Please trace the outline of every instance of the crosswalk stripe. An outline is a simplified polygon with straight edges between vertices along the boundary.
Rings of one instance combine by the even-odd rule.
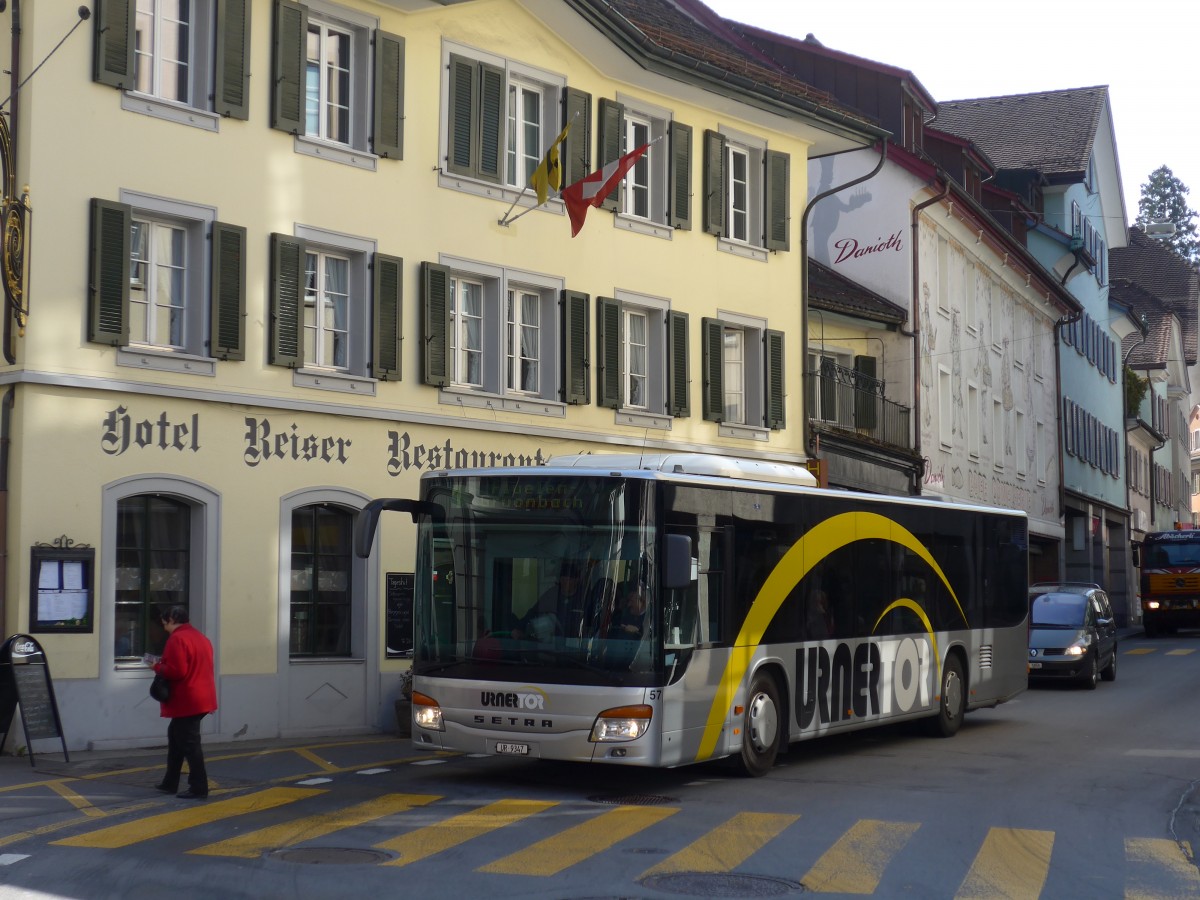
[[[607,812],[478,869],[483,872],[545,876],[554,875],[596,854],[678,812],[678,808],[657,807],[621,806]]]
[[[197,826],[236,816],[277,807],[325,792],[317,789],[277,787],[254,793],[219,801],[190,801],[187,808],[105,828],[52,842],[56,845],[110,849],[120,848]]]
[[[96,808],[92,803],[62,782],[49,782],[47,786],[57,794],[65,799],[86,816],[93,817],[102,817],[106,814],[101,810]]]
[[[803,886],[811,892],[870,894],[875,891],[887,866],[895,855],[901,850],[918,827],[918,823],[889,822],[863,819],[857,822],[831,847],[801,879]]]
[[[375,848],[396,852],[399,857],[382,864],[386,866],[403,866],[423,859],[505,826],[512,824],[557,805],[555,801],[513,800],[501,800],[478,809],[463,813],[375,845]]]
[[[306,817],[260,829],[232,838],[189,850],[190,854],[254,859],[268,851],[293,845],[416,807],[424,806],[441,798],[436,795],[388,794],[365,802],[331,812]]]
[[[1125,655],[1148,655],[1156,652],[1156,648],[1147,648],[1144,647],[1140,648],[1135,648],[1125,651]]]
[[[1195,648],[1178,648],[1167,651],[1166,655],[1178,656],[1189,655],[1196,652]]]
[[[1129,865],[1129,873],[1126,880],[1125,900],[1170,900],[1174,898],[1195,897],[1200,896],[1200,874],[1192,860],[1190,847],[1168,839],[1125,839],[1126,860]]]
[[[1009,898],[1038,898],[1047,879],[1055,832],[993,827],[989,831],[967,875],[955,896],[955,900],[1005,900]]]
[[[641,878],[653,875],[681,872],[729,872],[736,868],[787,827],[799,819],[799,815],[742,812],[710,831],[703,837],[642,873]]]

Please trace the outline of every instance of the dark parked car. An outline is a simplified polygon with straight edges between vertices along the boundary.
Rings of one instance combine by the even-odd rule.
[[[1056,590],[1038,595],[1031,601],[1029,647],[1029,675],[1031,679],[1054,678],[1073,680],[1090,689],[1094,689],[1101,678],[1107,681],[1115,681],[1118,644],[1115,620],[1106,594],[1100,588],[1090,587],[1084,590]]]

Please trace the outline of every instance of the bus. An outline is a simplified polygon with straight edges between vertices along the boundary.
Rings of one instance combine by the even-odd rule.
[[[730,756],[748,775],[764,775],[794,741],[920,718],[931,734],[949,737],[959,729],[965,712],[1004,703],[1027,687],[1028,539],[1023,512],[817,488],[805,466],[694,454],[598,454],[551,459],[543,466],[425,472],[417,499],[375,499],[359,514],[355,552],[369,557],[382,510],[406,511],[416,523],[413,629],[412,737],[416,748],[669,768]],[[635,592],[644,606],[641,630],[628,627],[626,603]]]
[[[1200,627],[1200,530],[1178,530],[1147,533],[1143,539],[1140,551],[1141,575],[1140,580],[1142,619],[1146,636],[1150,637],[1182,627]]]

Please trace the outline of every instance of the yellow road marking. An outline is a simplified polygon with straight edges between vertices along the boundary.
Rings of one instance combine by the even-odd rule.
[[[1023,829],[991,828],[968,873],[955,896],[956,900],[1008,900],[1012,898],[1038,898],[1044,886],[1048,872],[1054,840],[1054,832]]]
[[[505,826],[512,824],[558,804],[552,801],[514,800],[501,800],[478,809],[463,813],[375,845],[376,849],[384,849],[398,853],[400,857],[382,864],[388,866],[403,866],[423,859]]]
[[[1129,865],[1125,894],[1126,900],[1167,900],[1171,898],[1192,898],[1200,896],[1200,875],[1193,861],[1190,845],[1166,839],[1125,839],[1126,860]]]
[[[823,855],[801,880],[806,890],[811,892],[869,894],[875,891],[886,867],[919,827],[919,823],[899,823],[864,819],[857,822]]]
[[[1125,655],[1146,655],[1156,653],[1156,648],[1140,647],[1139,648],[1135,648],[1125,651]]]
[[[227,818],[277,807],[324,792],[316,789],[277,787],[246,795],[219,801],[188,801],[187,808],[105,828],[52,842],[54,845],[115,849]]]
[[[84,823],[89,820],[85,817],[52,823],[28,830],[0,837],[0,848],[24,840],[45,835]],[[107,812],[99,811],[102,816],[114,816],[139,811],[160,805],[161,801],[155,800],[118,808]]]
[[[190,854],[254,859],[271,850],[318,838],[337,831],[430,803],[439,799],[437,795],[388,794],[366,802],[332,812],[306,817],[253,831],[243,835],[190,850]]]
[[[1178,649],[1174,649],[1167,651],[1166,655],[1170,655],[1172,656],[1179,655],[1179,656],[1192,654],[1192,653],[1196,652],[1194,648],[1182,648]]]
[[[677,812],[679,808],[621,806],[480,868],[476,871],[497,873],[551,876],[606,849]]]
[[[306,748],[295,748],[293,752],[305,759],[315,764],[325,772],[335,772],[339,770],[339,767],[328,761],[321,758]]]
[[[50,782],[47,786],[57,794],[70,802],[74,807],[90,817],[99,817],[105,814],[94,806],[89,801],[67,786],[62,782]]]
[[[742,812],[738,814],[693,843],[642,873],[641,878],[657,874],[681,872],[729,872],[736,868],[782,831],[799,819],[799,815]]]

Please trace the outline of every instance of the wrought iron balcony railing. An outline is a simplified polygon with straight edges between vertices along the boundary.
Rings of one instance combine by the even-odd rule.
[[[824,360],[818,372],[805,373],[807,412],[809,420],[825,427],[843,431],[884,444],[907,450],[913,449],[910,427],[911,408],[884,398],[885,382],[856,370],[843,367]]]

